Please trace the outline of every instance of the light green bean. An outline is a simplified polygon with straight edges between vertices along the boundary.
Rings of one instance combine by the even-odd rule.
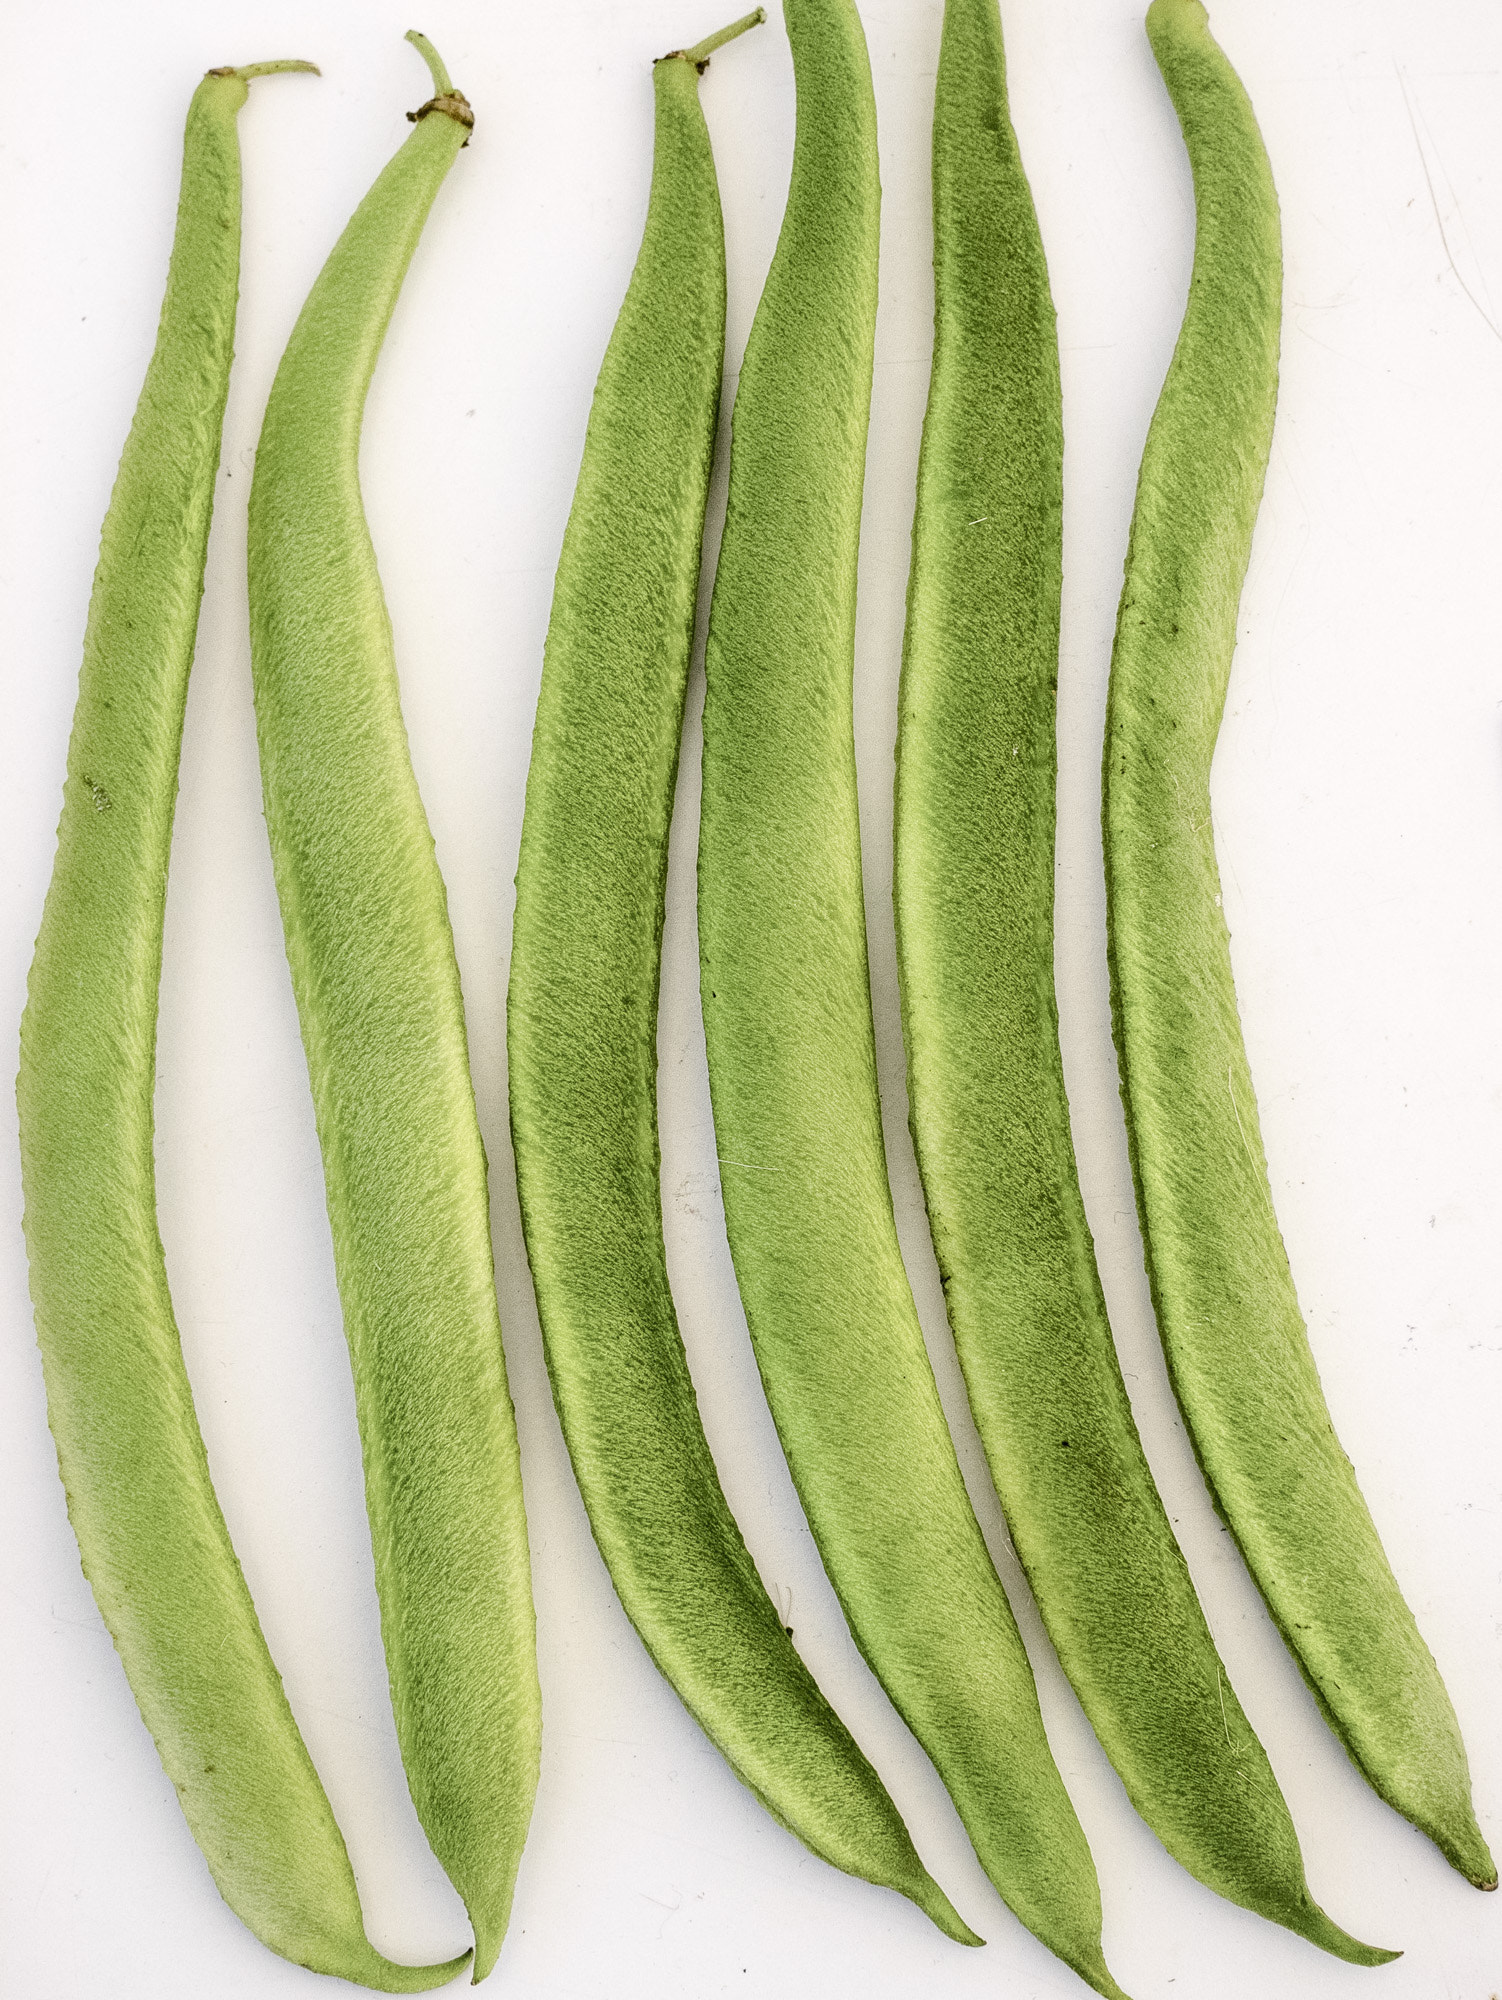
[[[1147,30],[1184,133],[1195,182],[1196,240],[1188,308],[1143,454],[1112,664],[1104,760],[1104,825],[1113,1018],[1149,1277],[1171,1377],[1211,1493],[1324,1713],[1369,1781],[1479,1887],[1495,1886],[1496,1871],[1472,1811],[1467,1760],[1450,1701],[1393,1575],[1325,1404],[1274,1211],[1232,976],[1211,821],[1209,774],[1231,667],[1239,599],[1270,449],[1276,391],[1281,295],[1280,223],[1270,168],[1245,90],[1211,36],[1200,0],[1153,0]]]
[[[264,420],[250,502],[249,571],[254,686],[267,824],[324,1159],[327,1200],[355,1384],[381,1615],[397,1730],[413,1802],[435,1852],[464,1899],[475,1934],[475,1979],[488,1974],[501,1947],[538,1775],[540,1702],[519,1456],[497,1318],[485,1161],[470,1079],[462,1003],[442,880],[408,754],[387,613],[360,496],[357,453],[365,395],[397,296],[430,206],[474,121],[432,49],[414,35],[433,72],[436,95],[356,212],[309,295],[278,371]]]
[[[448,1981],[465,1963],[404,1968],[368,1944],[345,1845],[287,1703],[213,1490],[172,1308],[156,1213],[152,1102],[164,908],[185,699],[194,648],[235,323],[242,206],[236,116],[254,76],[313,65],[285,61],[209,72],[188,110],[178,221],[158,336],[105,520],[85,639],[56,861],[30,978],[18,1082],[26,1236],[51,1427],[84,1570],[193,1834],[228,1905],[263,1942],[295,1963],[391,1992],[419,1992]]]
[[[852,717],[855,586],[875,321],[879,200],[873,91],[860,21],[850,0],[786,0],[799,99],[788,211],[743,361],[735,408],[728,505],[708,635],[699,888],[701,983],[715,1124],[732,1254],[763,1383],[811,1528],[858,1645],[943,1777],[987,1873],[1021,1920],[1103,1996],[1120,1993],[1102,1957],[1100,1893],[1087,1845],[1048,1748],[1028,1660],[963,1486],[898,1247],[883,1146],[867,965]]]

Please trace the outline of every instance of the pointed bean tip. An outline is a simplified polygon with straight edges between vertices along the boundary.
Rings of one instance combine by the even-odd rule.
[[[1097,1942],[1093,1950],[1083,1946],[1076,1956],[1039,1932],[1035,1934],[1066,1964],[1070,1967],[1089,1988],[1104,2000],[1132,2000],[1130,1996],[1117,1983],[1105,1960],[1103,1950]]]
[[[380,1990],[395,1993],[417,1993],[426,1992],[447,1984],[468,1967],[474,1955],[472,1950],[468,1949],[449,1961],[425,1966],[408,1966],[381,1958],[379,1962],[387,1977],[369,1982]]]
[[[960,1916],[943,1890],[933,1878],[925,1874],[920,1883],[904,1892],[944,1935],[954,1942],[971,1947],[983,1946],[986,1942]]]
[[[1476,1888],[1484,1892],[1494,1892],[1498,1885],[1498,1870],[1485,1843],[1480,1838],[1478,1831],[1475,1841],[1467,1843],[1467,1851],[1462,1855],[1449,1857],[1460,1873]]]
[[[1311,1898],[1300,1921],[1289,1923],[1289,1927],[1321,1949],[1349,1964],[1370,1967],[1387,1964],[1402,1956],[1401,1951],[1366,1944],[1341,1928]]]
[[[1402,1950],[1366,1944],[1340,1931],[1332,1924],[1331,1929],[1339,1943],[1322,1936],[1310,1940],[1349,1964],[1365,1967],[1374,1967],[1394,1962],[1403,1956]]]
[[[1476,1888],[1484,1892],[1495,1891],[1498,1885],[1498,1871],[1488,1847],[1477,1826],[1472,1821],[1473,1838],[1466,1843],[1467,1854],[1459,1864],[1461,1871]]]
[[[471,1948],[447,1962],[412,1965],[388,1959],[363,1939],[363,1950],[357,1963],[336,1966],[320,1965],[310,1969],[328,1972],[376,1992],[399,1995],[425,1993],[448,1984],[468,1966],[473,1956]]]
[[[1104,1964],[1102,1959],[1100,1977],[1089,1982],[1102,1997],[1102,2000],[1131,2000],[1130,1996],[1119,1985]]]

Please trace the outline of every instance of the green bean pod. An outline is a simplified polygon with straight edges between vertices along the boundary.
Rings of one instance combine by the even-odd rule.
[[[860,1649],[939,1770],[990,1878],[1023,1922],[1103,1996],[1120,1993],[1102,1958],[1100,1893],[1087,1845],[1047,1745],[1029,1663],[964,1488],[898,1248],[882,1138],[866,950],[852,716],[856,568],[874,340],[879,199],[874,104],[865,41],[851,0],[786,0],[798,91],[797,133],[786,217],[743,361],[735,408],[729,499],[709,626],[699,881],[701,978],[714,1114],[731,1248],[762,1380],[811,1529]]]
[[[656,1103],[656,1032],[668,843],[726,334],[724,236],[714,165],[696,82],[713,46],[765,17],[760,9],[720,37],[656,63],[654,176],[642,249],[600,373],[554,591],[522,833],[508,1011],[510,1101],[520,1200],[556,1405],[596,1540],[624,1606],[656,1663],[739,1776],[782,1824],[834,1865],[906,1893],[953,1937],[976,1941],[922,1866],[892,1800],[792,1646],[728,1508],[704,1433],[671,1296],[663,1238]]]
[[[935,352],[919,472],[897,750],[895,898],[911,1124],[948,1311],[978,1429],[1019,1557],[1063,1666],[1136,1808],[1181,1863],[1209,1886],[1356,1963],[1387,1959],[1339,1931],[1310,1899],[1295,1831],[1272,1770],[1226,1676],[1142,1450],[1112,1338],[1076,1172],[1059,1044],[1053,973],[1056,708],[1062,567],[1062,416],[1054,313],[1037,218],[1009,116],[998,0],[946,0],[934,118]]]
[[[242,197],[236,119],[253,76],[314,66],[284,61],[209,72],[189,106],[177,224],[158,336],[106,515],[88,619],[55,863],[30,977],[17,1088],[31,1284],[52,1432],[85,1574],[192,1831],[226,1903],[266,1945],[297,1964],[391,1992],[418,1992],[445,1982],[465,1963],[404,1968],[369,1945],[345,1845],[285,1697],[214,1493],[175,1321],[157,1223],[152,1129],[156,1030],[168,866],[186,693],[195,642],[236,315]]]
[[[1200,0],[1153,0],[1147,33],[1184,132],[1196,189],[1196,241],[1188,307],[1143,455],[1112,662],[1104,757],[1104,829],[1113,1020],[1148,1272],[1170,1375],[1210,1491],[1321,1708],[1365,1777],[1479,1887],[1495,1886],[1496,1871],[1472,1811],[1466,1757],[1450,1701],[1391,1571],[1323,1397],[1275,1215],[1235,996],[1211,822],[1209,776],[1231,668],[1238,604],[1271,443],[1282,293],[1278,204],[1265,151],[1244,89],[1210,34]]]
[[[429,208],[473,121],[434,53],[414,35],[433,71],[436,95],[354,215],[309,295],[278,370],[263,423],[250,502],[249,576],[254,687],[266,817],[314,1100],[361,1435],[381,1618],[397,1729],[413,1802],[435,1853],[466,1903],[475,1936],[475,1980],[489,1972],[501,1947],[538,1775],[540,1701],[519,1455],[497,1316],[485,1163],[469,1071],[461,996],[443,885],[407,750],[388,618],[360,496],[357,453],[364,402],[384,334]]]

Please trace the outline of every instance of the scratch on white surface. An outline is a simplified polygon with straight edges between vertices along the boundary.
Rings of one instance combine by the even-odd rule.
[[[1414,106],[1407,83],[1396,61],[1394,67],[1401,89],[1415,145],[1420,161],[1442,245],[1451,269],[1464,294],[1495,337],[1502,342],[1502,332],[1471,289],[1458,267],[1449,240],[1428,161],[1420,135]]]
[[[669,1903],[645,1891],[637,1891],[641,1898],[665,1912],[657,1927],[657,1937],[660,1942],[668,1924],[682,1909],[683,1903],[681,1892],[674,1890],[675,1901]]]

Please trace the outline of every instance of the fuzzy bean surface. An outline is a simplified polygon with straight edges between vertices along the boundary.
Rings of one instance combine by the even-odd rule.
[[[30,978],[18,1083],[26,1235],[49,1418],[84,1570],[193,1834],[228,1905],[265,1944],[300,1965],[392,1992],[418,1992],[449,1980],[465,1963],[410,1968],[388,1962],[368,1943],[345,1845],[291,1712],[217,1504],[181,1350],[157,1224],[153,1132],[156,1031],[166,889],[185,700],[195,641],[236,316],[242,198],[236,120],[250,77],[281,64],[211,72],[197,88],[187,119],[179,213],[159,331],[102,530],[74,719],[56,861]]]
[[[1062,574],[1062,418],[1054,312],[1034,207],[1009,116],[998,0],[946,0],[934,117],[935,353],[920,465],[897,750],[895,894],[911,1124],[948,1311],[976,1423],[1019,1557],[1063,1666],[1136,1808],[1181,1863],[1212,1888],[1358,1963],[1373,1956],[1325,1918],[1308,1893],[1297,1837],[1273,1772],[1226,1676],[1141,1447],[1111,1333],[1077,1177],[1058,1035],[1053,959],[1056,702]]]
[[[276,376],[262,430],[250,503],[249,558],[253,675],[266,816],[323,1157],[328,1209],[354,1379],[384,1641],[398,1735],[413,1802],[435,1853],[464,1899],[475,1934],[475,1979],[491,1970],[503,1939],[538,1775],[540,1709],[528,1549],[516,1435],[498,1324],[484,1155],[469,1072],[461,993],[443,885],[406,745],[389,622],[360,496],[357,453],[366,392],[395,302],[433,198],[467,137],[467,108],[435,67],[438,95],[359,207],[309,295]]]
[[[1451,1703],[1394,1577],[1325,1403],[1274,1210],[1235,994],[1211,822],[1210,767],[1229,681],[1239,601],[1270,448],[1276,394],[1281,303],[1281,243],[1277,196],[1252,109],[1197,0],[1153,0],[1147,30],[1183,130],[1196,188],[1196,250],[1185,318],[1143,454],[1113,655],[1104,754],[1104,826],[1113,1020],[1148,1274],[1173,1385],[1213,1497],[1320,1706],[1363,1774],[1479,1887],[1495,1886],[1496,1872],[1472,1810],[1467,1762]]]
[[[745,354],[735,407],[728,507],[708,634],[699,896],[702,1000],[730,1244],[762,1380],[813,1534],[860,1649],[939,1770],[988,1874],[1021,1920],[1102,1995],[1119,1993],[1102,1957],[1100,1893],[1088,1848],[1046,1742],[1030,1667],[963,1485],[898,1247],[882,1137],[866,951],[852,717],[856,570],[874,339],[879,199],[874,108],[865,41],[851,0],[786,0],[799,97],[794,162],[783,228]]]
[[[596,387],[576,493],[556,578],[527,791],[507,1015],[511,1112],[521,1204],[555,1402],[596,1540],[627,1612],[658,1665],[735,1770],[781,1823],[834,1864],[908,1894],[954,1937],[974,1940],[920,1862],[890,1796],[799,1658],[761,1581],[726,1502],[700,1419],[670,1290],[663,1237],[656,1102],[656,1032],[668,842],[720,389],[725,329],[725,237],[693,50],[657,63],[653,182],[642,249]]]

